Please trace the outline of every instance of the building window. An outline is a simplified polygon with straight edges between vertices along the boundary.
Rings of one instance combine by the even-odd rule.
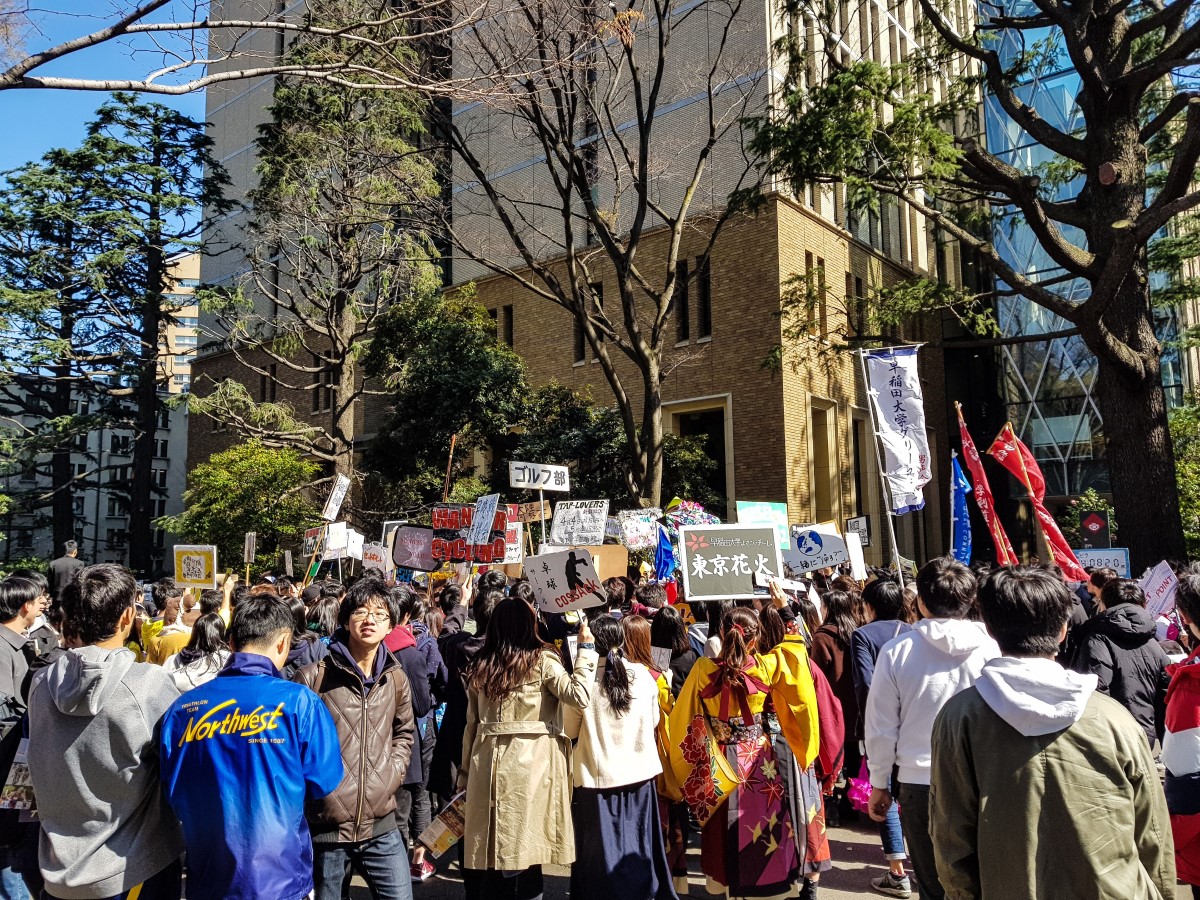
[[[156,517],[162,517],[166,515],[166,498],[161,498],[155,501],[154,500],[156,511]]]
[[[84,477],[88,471],[86,463],[78,463],[73,466],[74,478],[76,479],[80,479]]]
[[[678,260],[674,304],[676,328],[676,343],[687,343],[690,339],[690,292],[689,265],[686,259]]]
[[[107,480],[109,484],[119,484],[129,482],[129,465],[122,466],[117,466],[109,470]]]
[[[159,550],[163,549],[165,541],[165,532],[161,529],[156,529],[154,533],[154,547]]]
[[[198,344],[198,336],[193,334],[191,335],[182,334],[180,335],[176,335],[174,342],[177,347],[196,347]]]
[[[128,455],[131,451],[132,440],[130,436],[113,434],[110,440],[110,453],[120,455]]]
[[[499,339],[510,348],[514,346],[514,308],[512,304],[508,304],[501,307],[498,325]]]
[[[24,484],[32,484],[37,482],[37,474],[35,468],[22,469],[20,476],[20,482]]]
[[[24,528],[14,531],[15,545],[17,549],[26,550],[32,549],[34,541],[33,529],[29,528]]]
[[[198,327],[198,317],[176,317],[176,324],[181,328],[194,328]]]
[[[332,384],[333,373],[320,357],[314,354],[313,361],[314,368],[320,368],[316,375],[316,382],[313,388],[312,399],[312,412],[329,411],[332,406],[332,397],[333,393]]]
[[[164,439],[157,439],[155,442],[155,457],[162,459],[165,459],[169,457],[168,446],[168,440]]]
[[[110,550],[123,550],[127,542],[127,533],[126,529],[111,528],[106,530],[106,548]]]
[[[75,496],[72,500],[73,511],[75,516],[80,517],[84,516],[85,502],[85,498],[81,496]]]
[[[126,503],[124,498],[110,493],[107,498],[107,517],[121,517],[126,515]]]
[[[170,409],[165,407],[158,412],[158,420],[157,427],[160,429],[169,429],[170,425]]]
[[[73,450],[80,452],[86,452],[88,448],[88,433],[84,433],[75,436],[72,442]]]
[[[177,374],[173,376],[173,385],[183,391],[189,390],[190,385],[190,374]],[[164,424],[159,427],[166,427]]]
[[[697,260],[697,337],[702,338],[712,337],[712,294],[710,258],[706,257]]]
[[[90,403],[86,400],[80,400],[75,402],[75,410],[77,415],[84,416],[89,415]]]
[[[583,363],[586,359],[587,343],[583,324],[578,315],[574,315],[574,363]]]
[[[199,279],[193,278],[182,278],[177,282],[181,287],[194,288],[199,287],[200,283]]]
[[[153,485],[162,488],[166,488],[167,472],[167,468],[152,468],[151,479]]]

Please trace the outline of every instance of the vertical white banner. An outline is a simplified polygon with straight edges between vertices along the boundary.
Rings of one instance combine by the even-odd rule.
[[[923,488],[931,479],[930,454],[925,426],[922,391],[917,372],[917,347],[905,347],[870,351],[865,356],[868,378],[868,390],[876,415],[877,433],[884,450],[883,475],[889,486],[893,514],[900,515],[924,508]]]

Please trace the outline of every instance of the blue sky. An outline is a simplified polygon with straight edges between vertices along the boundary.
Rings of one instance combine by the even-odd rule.
[[[0,172],[39,159],[49,148],[77,146],[84,138],[86,124],[108,95],[100,92],[31,90],[0,91]],[[128,9],[129,3],[104,0],[50,0],[35,5],[47,11],[38,15],[37,28],[26,40],[26,52],[35,52],[65,40],[91,32],[102,26],[117,5]],[[69,56],[39,71],[45,74],[96,78],[142,76],[157,67],[159,54],[150,51],[146,45],[110,43]],[[203,92],[179,97],[155,97],[149,98],[176,108],[198,120],[203,120],[204,108]],[[189,19],[190,4],[179,3],[178,12]]]

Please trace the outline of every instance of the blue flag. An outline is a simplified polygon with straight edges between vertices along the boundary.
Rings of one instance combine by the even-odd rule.
[[[963,564],[967,564],[971,561],[972,539],[967,500],[967,495],[973,489],[967,480],[957,458],[957,454],[952,454],[952,520],[951,524],[952,538],[952,555]]]
[[[655,574],[658,581],[666,581],[673,577],[676,565],[674,551],[670,538],[665,528],[659,524],[659,538],[655,554]]]

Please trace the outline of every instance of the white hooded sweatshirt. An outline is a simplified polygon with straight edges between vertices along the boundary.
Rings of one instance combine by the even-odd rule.
[[[1088,701],[1097,688],[1098,680],[1095,674],[1084,675],[1066,669],[1051,659],[1001,657],[987,661],[975,686],[985,703],[1001,718],[1022,735],[1028,737],[1052,734],[1074,725],[1082,716]]]
[[[887,789],[893,766],[897,767],[901,783],[930,785],[931,741],[933,722],[947,701],[976,682],[987,661],[1000,656],[999,647],[979,622],[943,618],[920,621],[912,630],[886,644],[880,651],[867,701],[864,723],[865,741],[872,787]]]

